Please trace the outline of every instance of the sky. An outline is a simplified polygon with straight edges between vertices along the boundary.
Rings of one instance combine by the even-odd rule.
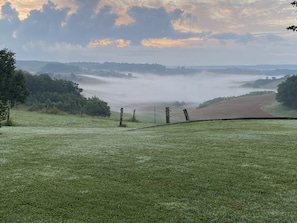
[[[291,25],[297,25],[297,17],[296,8],[292,7],[289,0],[219,0],[215,1],[207,0],[48,0],[0,0],[0,49],[6,48],[14,52],[17,60],[40,60],[62,62],[92,62],[157,63],[169,66],[237,65],[274,64],[295,64],[296,60],[297,33],[285,29]]]

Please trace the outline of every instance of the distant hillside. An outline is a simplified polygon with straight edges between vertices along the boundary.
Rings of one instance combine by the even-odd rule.
[[[45,65],[49,63],[50,62],[42,61],[30,61],[20,60],[16,60],[16,68],[19,69],[27,71],[31,73],[35,73],[40,71]]]
[[[297,66],[293,65],[266,65],[244,66],[196,66],[186,67],[182,66],[172,67],[167,67],[163,65],[155,63],[155,64],[120,63],[112,62],[97,63],[93,62],[80,62],[62,63],[56,62],[34,61],[24,61],[18,60],[16,63],[17,68],[33,73],[50,73],[57,74],[61,73],[76,74],[89,74],[108,77],[131,77],[132,73],[151,73],[159,75],[185,75],[194,74],[206,71],[207,72],[219,74],[253,74],[271,76],[284,76],[297,74]]]
[[[259,79],[255,81],[247,83],[241,86],[244,86],[242,87],[256,88],[273,89],[277,89],[278,85],[283,82],[286,81],[287,78],[291,76],[290,75],[286,75],[286,76],[279,78],[272,77],[271,79],[267,77],[266,79]]]
[[[41,68],[40,72],[43,73],[81,73],[82,71],[82,70],[79,66],[68,64],[53,62],[55,63],[48,63]]]

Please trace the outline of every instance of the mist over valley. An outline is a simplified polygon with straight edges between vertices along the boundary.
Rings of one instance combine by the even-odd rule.
[[[140,105],[153,107],[157,104],[172,104],[177,101],[189,107],[198,107],[200,103],[219,97],[234,97],[244,95],[256,91],[276,91],[278,82],[273,81],[290,74],[291,75],[297,72],[297,66],[293,65],[262,65],[240,66],[196,66],[186,67],[180,66],[172,67],[168,67],[158,64],[143,64],[107,62],[101,63],[86,62],[66,63],[35,61],[17,61],[17,68],[22,69],[34,74],[48,73],[53,79],[67,79],[79,84],[79,87],[83,89],[83,94],[86,98],[95,96],[107,102],[111,110],[118,111],[121,107],[133,109]],[[269,80],[275,83],[268,85],[264,84]]]
[[[254,91],[269,90],[272,89],[260,89],[248,88],[241,86],[245,83],[254,81],[258,79],[267,78],[263,75],[233,74],[221,74],[204,72],[188,75],[178,75],[164,76],[148,73],[145,74],[133,73],[133,78],[124,78],[102,77],[91,75],[80,75],[83,77],[91,78],[94,82],[94,84],[79,83],[79,85],[83,90],[83,94],[87,97],[97,96],[103,100],[108,102],[112,110],[118,110],[119,107],[127,107],[139,104],[148,104],[166,102],[184,102],[192,106],[197,106],[201,103],[208,100],[219,97],[227,97],[243,95]]]

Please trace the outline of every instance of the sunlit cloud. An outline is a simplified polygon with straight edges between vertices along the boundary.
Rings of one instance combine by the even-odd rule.
[[[119,48],[121,48],[129,46],[131,43],[131,41],[122,39],[113,40],[109,39],[105,39],[101,40],[97,40],[90,42],[88,46],[91,47],[103,47],[111,45],[115,45]]]
[[[113,41],[109,39],[105,39],[101,40],[96,40],[89,43],[89,46],[92,47],[103,46],[107,46],[113,44]]]
[[[10,2],[12,7],[13,8],[14,8],[18,11],[19,15],[19,19],[23,20],[28,17],[28,16],[32,10],[41,10],[44,4],[45,4],[49,1],[47,0],[0,0],[0,6],[5,4],[6,2]],[[56,4],[58,8],[67,7],[71,8],[70,13],[72,13],[76,11],[77,7],[76,3],[75,5],[75,0],[50,0],[55,4]]]
[[[131,43],[131,41],[122,39],[118,39],[117,41],[116,39],[117,47],[120,48],[121,48],[129,46]]]
[[[55,55],[59,54],[70,60],[75,56],[79,58],[82,54],[86,59],[86,55],[96,59],[102,57],[104,61],[109,53],[111,60],[121,57],[120,61],[135,60],[144,62],[151,56],[151,61],[158,62],[168,57],[163,51],[174,57],[174,50],[178,51],[176,58],[179,62],[181,52],[197,55],[204,51],[202,58],[203,60],[207,52],[210,58],[221,55],[227,61],[233,52],[240,50],[240,55],[247,50],[254,50],[255,55],[248,57],[252,59],[257,56],[262,60],[276,54],[270,53],[277,50],[278,55],[285,55],[283,51],[293,51],[296,40],[296,33],[287,31],[285,27],[296,24],[297,13],[288,0],[222,0],[218,1],[200,0],[88,0],[0,0],[0,43],[2,47],[11,48],[16,51],[17,55],[23,54],[25,58],[29,53],[36,58],[51,51]],[[260,48],[266,52],[265,56],[259,56],[257,52]],[[60,46],[64,48],[63,52],[56,53]],[[77,49],[76,53],[67,53]],[[239,60],[238,56],[234,56],[235,60]]]
[[[127,25],[131,23],[132,21],[133,23],[133,19],[127,15],[125,14],[121,16],[119,16],[119,17],[116,21],[115,25],[118,26],[123,25]]]
[[[142,45],[146,47],[166,48],[173,47],[188,47],[201,41],[201,39],[199,38],[180,39],[173,39],[163,38],[161,39],[146,39],[142,41]]]

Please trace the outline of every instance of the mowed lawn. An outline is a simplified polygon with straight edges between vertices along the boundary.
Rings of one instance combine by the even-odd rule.
[[[169,125],[154,128],[134,129],[149,124],[145,123],[127,123],[128,128],[119,128],[116,120],[60,115],[52,115],[15,111],[12,116],[17,126],[0,128],[0,222],[155,222],[297,222],[297,120],[260,120],[208,121]]]

